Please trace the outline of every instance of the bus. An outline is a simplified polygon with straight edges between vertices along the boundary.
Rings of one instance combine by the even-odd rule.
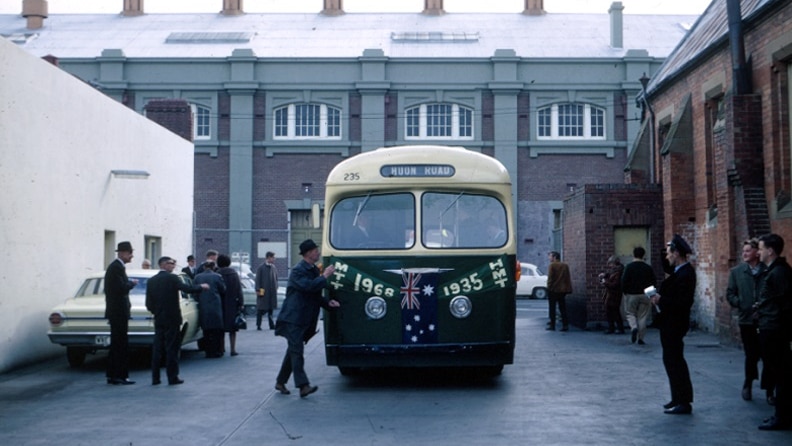
[[[501,374],[504,365],[514,363],[517,264],[516,255],[516,230],[510,177],[505,167],[492,157],[460,147],[415,145],[381,148],[360,154],[338,164],[327,176],[325,201],[325,224],[323,230],[322,263],[335,265],[335,272],[328,280],[329,298],[339,300],[341,307],[324,313],[325,342],[327,365],[337,366],[343,375],[374,367],[475,367],[494,375]]]

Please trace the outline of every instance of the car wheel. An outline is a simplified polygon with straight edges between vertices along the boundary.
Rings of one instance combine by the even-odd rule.
[[[86,356],[88,352],[86,349],[77,347],[67,347],[66,351],[67,357],[68,362],[71,367],[76,368],[82,366],[85,360]]]
[[[532,297],[535,299],[546,299],[548,294],[546,288],[534,288]]]

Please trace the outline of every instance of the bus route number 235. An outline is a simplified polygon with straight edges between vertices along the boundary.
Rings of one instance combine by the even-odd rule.
[[[357,172],[348,172],[343,174],[345,175],[343,176],[344,180],[349,182],[358,181],[360,180],[360,174]]]

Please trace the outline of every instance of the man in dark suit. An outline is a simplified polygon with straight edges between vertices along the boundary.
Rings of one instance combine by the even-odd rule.
[[[663,361],[671,389],[671,401],[664,406],[666,414],[692,414],[693,390],[689,370],[684,355],[684,346],[683,339],[689,328],[690,311],[693,303],[696,284],[696,273],[686,258],[693,252],[687,242],[680,235],[675,235],[667,245],[666,257],[673,270],[662,283],[659,292],[651,298],[651,302],[658,307],[660,338],[663,351]]]
[[[109,264],[106,270],[104,281],[104,288],[106,299],[105,317],[108,321],[110,326],[110,347],[106,373],[108,384],[119,385],[126,385],[136,383],[128,379],[128,322],[130,318],[130,308],[129,291],[136,286],[138,280],[129,280],[126,273],[125,264],[130,263],[133,257],[133,249],[130,241],[119,242],[116,250],[118,258]]]
[[[195,259],[194,255],[190,254],[192,255],[188,255],[187,260],[188,266],[185,266],[181,271],[192,279],[194,279],[196,274]]]
[[[334,265],[328,265],[321,274],[316,264],[320,256],[318,247],[313,240],[309,239],[300,244],[300,255],[304,258],[292,268],[288,281],[285,301],[277,319],[275,335],[286,337],[288,345],[276,383],[275,389],[284,394],[289,394],[286,383],[293,372],[295,386],[300,390],[300,397],[305,397],[317,390],[318,386],[311,386],[304,370],[304,345],[315,333],[320,307],[335,308],[340,306],[338,301],[328,299],[322,296],[322,291],[328,284],[327,278],[335,272]]]
[[[191,293],[196,293],[210,288],[208,284],[192,285],[185,283],[176,275],[172,273],[177,261],[165,255],[158,260],[160,272],[148,281],[146,292],[146,307],[154,316],[155,332],[152,351],[152,385],[160,384],[160,369],[161,357],[164,351],[169,385],[181,384],[185,382],[179,378],[178,356],[181,344],[181,333],[182,317],[180,303],[180,291]]]

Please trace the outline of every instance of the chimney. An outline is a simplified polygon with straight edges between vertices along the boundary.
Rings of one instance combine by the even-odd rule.
[[[336,16],[344,14],[343,5],[343,0],[324,0],[324,7],[322,11],[322,14],[330,16]]]
[[[131,17],[132,16],[140,16],[144,14],[144,6],[143,4],[144,0],[124,0],[122,15]]]
[[[45,0],[23,0],[22,5],[22,16],[27,19],[27,29],[38,29],[42,28],[44,19],[48,17],[48,2]]]
[[[525,0],[524,5],[525,3],[523,14],[528,15],[542,15],[547,14],[543,7],[543,0]]]
[[[227,16],[244,15],[243,6],[243,0],[223,0],[223,9],[220,13]]]
[[[623,12],[624,8],[620,0],[612,3],[609,10],[610,20],[611,48],[623,48]]]
[[[422,13],[426,15],[441,15],[445,14],[443,6],[443,0],[424,0],[425,7]]]

